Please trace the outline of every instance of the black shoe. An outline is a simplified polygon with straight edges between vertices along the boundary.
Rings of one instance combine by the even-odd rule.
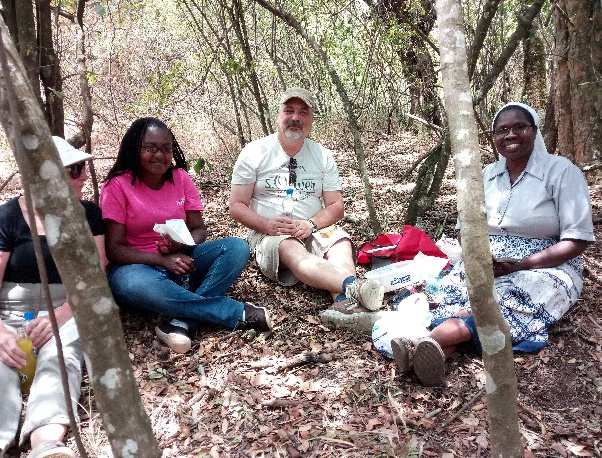
[[[268,310],[264,307],[257,306],[251,303],[245,303],[245,320],[241,323],[243,328],[252,328],[258,331],[263,332],[269,331],[272,329],[272,325]]]
[[[177,353],[185,353],[189,351],[191,347],[191,340],[186,329],[182,327],[174,325],[168,322],[165,322],[155,328],[156,334],[159,340],[166,344],[171,350]]]

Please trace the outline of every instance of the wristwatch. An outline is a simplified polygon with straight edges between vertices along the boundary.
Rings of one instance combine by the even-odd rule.
[[[317,225],[311,218],[307,220],[312,226],[312,233],[316,233],[319,230]]]

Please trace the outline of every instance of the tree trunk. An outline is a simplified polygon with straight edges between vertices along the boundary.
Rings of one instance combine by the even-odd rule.
[[[6,66],[10,73],[2,72],[0,92],[0,118],[16,158],[22,179],[28,179],[36,210],[43,219],[49,247],[69,296],[69,300],[80,333],[83,350],[89,362],[90,379],[102,417],[104,426],[115,456],[140,457],[160,457],[159,451],[138,393],[123,336],[118,310],[113,300],[105,275],[101,270],[96,249],[82,208],[68,185],[58,154],[54,146],[42,111],[33,93],[17,51],[11,40],[5,23],[0,20],[1,54],[9,60]]]
[[[52,36],[50,0],[36,0],[37,8],[38,44],[39,60],[39,75],[44,91],[46,118],[52,134],[57,136],[64,137],[64,120],[63,97],[62,81],[58,57],[55,54]]]
[[[420,13],[416,13],[416,8],[411,8],[407,1],[400,0],[380,0],[375,7],[377,14],[386,22],[393,22],[399,25],[411,25],[413,30],[410,36],[408,45],[397,50],[402,60],[402,71],[409,85],[411,108],[412,113],[418,115],[430,123],[441,126],[442,122],[439,97],[436,91],[437,81],[434,65],[426,42],[436,20],[434,0],[420,0]]]
[[[243,52],[245,67],[250,83],[250,88],[257,105],[259,117],[262,127],[265,136],[274,132],[271,122],[268,105],[261,92],[259,78],[255,69],[254,59],[250,47],[242,4],[240,0],[233,0],[232,6],[228,9],[234,30]]]
[[[83,110],[80,123],[85,145],[86,153],[92,154],[92,143],[91,139],[94,117],[92,107],[92,100],[90,88],[88,80],[88,74],[86,60],[86,52],[85,33],[83,19],[85,8],[85,0],[78,0],[76,11],[76,18],[78,26],[77,35],[76,53],[77,59],[77,70],[79,74],[79,84],[80,96],[82,100]],[[90,172],[94,194],[94,200],[97,205],[99,202],[99,186],[93,159],[89,161]]]
[[[547,93],[546,68],[546,57],[543,42],[539,34],[538,29],[537,22],[533,21],[530,26],[527,37],[523,41],[523,67],[524,81],[522,95],[522,99],[527,102],[538,111],[543,111],[546,106]]]
[[[602,53],[599,48],[602,44],[602,18],[600,2],[595,0],[559,0],[555,13],[556,38],[554,56],[555,85],[554,90],[554,113],[557,136],[557,152],[571,158],[580,166],[602,159],[602,84],[600,80]]]
[[[37,100],[41,101],[39,77],[38,48],[35,24],[33,0],[2,0],[2,5],[12,38],[23,62],[31,87]]]
[[[462,251],[466,272],[469,297],[483,351],[492,450],[491,457],[523,457],[523,450],[518,426],[516,377],[514,371],[511,341],[508,326],[501,314],[493,294],[493,271],[487,231],[478,137],[467,70],[465,41],[459,0],[437,0],[437,6],[441,53],[441,66],[445,105],[450,133],[451,145],[455,160],[458,208],[461,225]]]
[[[359,172],[363,183],[364,193],[369,214],[369,222],[374,234],[378,234],[382,232],[382,228],[376,212],[374,201],[365,162],[365,155],[360,134],[360,130],[354,109],[340,77],[336,71],[332,63],[327,55],[317,42],[311,37],[308,34],[299,22],[289,13],[271,4],[266,0],[253,0],[257,3],[285,22],[300,36],[305,39],[310,48],[312,48],[328,72],[342,102],[353,137],[354,143],[354,148],[358,165]]]

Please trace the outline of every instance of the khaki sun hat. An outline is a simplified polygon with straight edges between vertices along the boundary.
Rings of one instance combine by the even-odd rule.
[[[62,138],[57,136],[53,136],[52,138],[56,148],[57,148],[61,160],[64,167],[70,166],[70,165],[90,159],[92,156],[80,150],[75,148],[65,140]]]
[[[309,107],[314,111],[317,109],[317,103],[316,99],[312,93],[307,90],[303,88],[297,87],[291,87],[286,90],[280,97],[280,105],[285,104],[289,100],[293,98],[298,98],[302,100]]]

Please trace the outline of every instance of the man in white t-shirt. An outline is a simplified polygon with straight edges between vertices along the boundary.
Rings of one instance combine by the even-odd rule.
[[[334,224],[342,219],[344,213],[341,180],[331,151],[307,138],[311,130],[316,102],[311,92],[301,88],[289,88],[281,97],[277,122],[278,132],[250,143],[243,148],[233,169],[229,207],[231,216],[251,230],[247,238],[261,270],[267,277],[285,286],[291,286],[300,281],[315,288],[329,291],[336,303],[357,303],[372,311],[382,307],[384,290],[376,281],[356,279],[350,235]]]

